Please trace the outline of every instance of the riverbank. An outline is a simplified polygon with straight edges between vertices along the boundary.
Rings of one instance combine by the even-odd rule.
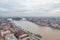
[[[42,36],[41,40],[60,40],[60,30],[55,29],[48,27],[39,26],[31,22],[27,21],[16,21],[14,22],[17,26],[21,26],[21,28],[22,28],[29,31],[33,33],[36,33]]]

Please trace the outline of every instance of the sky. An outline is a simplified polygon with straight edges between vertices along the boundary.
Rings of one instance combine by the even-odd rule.
[[[0,16],[19,16],[17,17],[24,16],[29,16],[42,17],[60,17],[60,0],[0,0]]]

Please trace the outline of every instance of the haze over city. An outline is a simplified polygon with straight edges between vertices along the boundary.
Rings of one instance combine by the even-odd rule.
[[[0,40],[60,40],[60,0],[0,0]]]
[[[52,17],[50,16],[56,17],[60,17],[60,0],[0,0],[0,16],[19,16],[17,17],[24,16],[36,16],[34,17],[38,16],[49,17],[47,16]]]

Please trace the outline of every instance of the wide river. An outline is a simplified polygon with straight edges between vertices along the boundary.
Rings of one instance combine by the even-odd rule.
[[[33,33],[36,33],[42,36],[41,40],[60,40],[60,30],[55,29],[48,27],[39,26],[31,22],[27,21],[14,21],[14,22],[17,26],[21,26],[21,28],[22,28],[29,31]]]

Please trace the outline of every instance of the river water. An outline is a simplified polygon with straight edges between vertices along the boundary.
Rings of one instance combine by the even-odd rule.
[[[20,27],[33,33],[36,33],[42,36],[41,40],[60,40],[60,30],[55,29],[48,27],[39,26],[31,22],[27,21],[14,21],[14,22],[17,26],[21,26]]]

